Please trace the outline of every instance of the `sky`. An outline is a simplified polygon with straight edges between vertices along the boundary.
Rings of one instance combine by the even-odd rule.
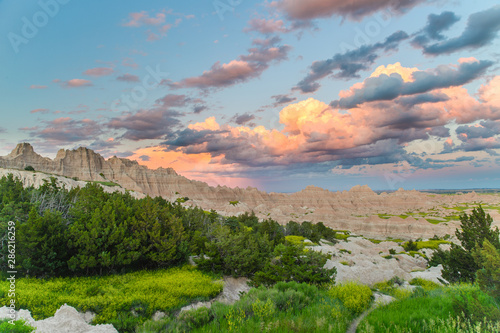
[[[115,156],[131,159],[151,168],[173,167],[179,175],[217,185],[252,187],[271,192],[296,192],[311,184],[335,191],[365,184],[376,190],[421,189],[500,188],[500,6],[497,1],[409,0],[290,0],[256,1],[245,0],[157,1],[110,0],[106,1],[48,0],[30,1],[0,0],[0,155],[6,155],[20,142],[30,142],[38,153],[53,159],[59,149],[75,149],[83,145],[107,158]]]

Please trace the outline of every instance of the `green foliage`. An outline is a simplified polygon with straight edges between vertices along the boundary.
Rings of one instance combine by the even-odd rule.
[[[477,271],[477,277],[476,281],[482,291],[499,300],[500,300],[500,251],[493,246],[488,240],[484,240],[482,249],[477,248],[473,254],[475,260],[482,268]]]
[[[428,291],[436,289],[440,287],[440,285],[432,281],[420,278],[414,278],[409,282],[411,286],[412,285],[419,286],[423,288],[426,291]]]
[[[473,253],[480,249],[484,241],[488,240],[495,248],[500,249],[500,241],[499,237],[500,233],[499,228],[491,229],[492,217],[488,214],[486,214],[481,206],[474,208],[470,215],[464,213],[460,216],[461,226],[461,230],[457,229],[455,234],[461,242],[461,246],[452,244],[450,251],[443,251],[439,250],[435,252],[430,262],[431,265],[443,264],[442,276],[451,283],[460,282],[470,282],[475,281],[476,273],[481,267],[479,263],[474,260]]]
[[[473,322],[482,321],[487,321],[491,320],[496,321],[500,321],[500,304],[492,297],[481,291],[477,285],[465,284],[455,286],[446,289],[453,301],[453,307],[455,314],[459,315]]]
[[[188,266],[179,269],[175,268],[167,270],[143,271],[121,275],[98,277],[58,278],[46,280],[21,278],[16,281],[16,288],[17,298],[16,307],[30,310],[34,318],[38,320],[53,316],[56,310],[65,303],[81,311],[89,310],[97,314],[94,323],[111,323],[121,326],[120,332],[133,332],[135,327],[149,318],[157,311],[172,312],[192,300],[207,299],[215,296],[222,291],[222,284],[212,281],[212,278]],[[0,302],[6,304],[9,285],[8,281],[2,281],[0,285],[0,291],[5,293]],[[131,313],[133,309],[139,317],[134,319]]]
[[[358,332],[434,332],[438,333],[445,332],[497,332],[500,326],[496,316],[500,310],[492,298],[482,292],[477,286],[463,284],[451,287],[438,287],[427,291],[419,288],[409,297],[377,308],[366,317],[358,328]]]
[[[18,269],[24,271],[27,276],[33,276],[37,277],[52,276],[63,274],[67,271],[67,267],[66,263],[69,257],[65,235],[67,227],[64,222],[59,212],[45,211],[43,215],[39,215],[35,207],[33,207],[26,222],[21,224],[17,230],[17,263],[20,264]]]
[[[402,245],[404,249],[406,252],[413,251],[418,251],[418,247],[417,242],[414,242],[411,240]]]
[[[490,215],[485,213],[481,205],[477,208],[474,208],[472,212],[469,216],[465,213],[460,216],[461,226],[461,231],[457,230],[455,233],[457,237],[461,242],[462,247],[469,253],[474,250],[477,246],[481,246],[484,240],[488,240],[496,249],[500,248],[500,231],[496,228],[491,230],[491,225],[493,221]]]
[[[30,325],[23,320],[15,320],[12,325],[9,321],[11,320],[7,319],[0,319],[0,332],[11,333],[31,333],[35,331],[35,328]]]
[[[30,165],[27,166],[23,169],[26,171],[35,171],[35,169]]]
[[[354,314],[345,308],[340,300],[330,297],[327,291],[304,283],[300,284],[295,282],[280,282],[270,289],[262,287],[252,289],[232,306],[216,303],[209,309],[191,311],[183,313],[176,318],[173,316],[163,319],[158,322],[149,321],[137,329],[137,333],[170,332],[296,332],[328,332],[341,333],[345,332]],[[190,318],[197,318],[195,325]]]
[[[240,201],[236,200],[234,201],[229,201],[229,204],[235,206],[240,203],[238,202]]]
[[[336,273],[336,268],[328,269],[323,267],[330,256],[314,251],[305,251],[304,246],[286,245],[280,244],[275,247],[272,260],[267,262],[264,268],[255,274],[252,281],[255,285],[264,285],[269,286],[281,281],[289,281],[304,282],[314,284],[319,284],[331,281]]]
[[[200,269],[237,277],[240,276],[250,276],[257,271],[261,270],[268,260],[273,248],[273,242],[264,237],[260,237],[260,234],[253,233],[251,230],[242,230],[238,232],[231,233],[231,229],[226,226],[220,226],[213,232],[213,240],[205,245],[207,250],[205,254],[209,257],[207,259],[203,254],[197,262]]]
[[[332,286],[328,291],[328,293],[331,297],[339,299],[342,303],[345,308],[354,313],[358,314],[368,309],[372,299],[372,291],[368,286],[364,285],[354,282],[348,282],[341,284]]]

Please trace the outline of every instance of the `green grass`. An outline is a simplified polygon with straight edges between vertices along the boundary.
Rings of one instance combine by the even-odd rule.
[[[430,240],[426,241],[421,241],[417,242],[417,249],[419,250],[425,248],[437,250],[440,244],[451,244],[451,242],[450,241],[440,240]]]
[[[0,332],[2,333],[6,332],[13,333],[31,333],[35,331],[35,329],[23,320],[15,320],[13,323],[9,322],[9,319],[1,319],[0,322]]]
[[[299,284],[295,282],[281,282],[271,288],[267,289],[263,287],[252,289],[233,305],[225,305],[217,302],[209,309],[200,309],[183,314],[178,317],[170,316],[157,322],[149,321],[137,329],[137,333],[176,332],[250,332],[284,332],[325,332],[344,333],[355,316],[355,312],[350,309],[351,305],[364,305],[364,298],[359,302],[355,302],[351,299],[342,295],[332,295],[334,291],[305,284]],[[348,289],[347,294],[351,294]]]
[[[122,186],[117,183],[109,181],[92,181],[92,183],[100,184],[105,186],[112,187],[120,187]]]
[[[215,296],[222,291],[222,283],[214,282],[213,278],[189,266],[184,267],[153,271],[142,271],[121,275],[95,277],[57,278],[46,280],[30,278],[21,278],[16,281],[16,294],[17,298],[16,307],[30,310],[34,319],[38,320],[53,316],[57,309],[65,303],[83,312],[88,310],[97,313],[93,323],[114,323],[117,330],[124,320],[129,320],[133,309],[139,316],[138,322],[145,320],[158,310],[168,312],[175,310],[194,300],[206,300]],[[1,281],[0,286],[0,302],[6,305],[9,286],[8,281]],[[127,329],[119,330],[120,332],[129,330]]]
[[[500,327],[500,311],[496,302],[490,297],[480,291],[478,287],[469,285],[461,285],[450,287],[437,287],[424,280],[417,283],[425,285],[423,289],[419,288],[412,295],[376,309],[367,316],[358,327],[358,332],[366,333],[397,332],[407,333],[412,332],[434,332],[438,333],[467,332],[497,332]],[[483,321],[482,329],[476,330],[479,325],[479,321]]]

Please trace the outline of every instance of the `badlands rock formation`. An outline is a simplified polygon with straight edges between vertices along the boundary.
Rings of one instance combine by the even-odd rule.
[[[15,311],[15,316],[16,320],[22,319],[32,326],[36,328],[35,333],[118,333],[118,331],[110,324],[92,326],[86,322],[84,316],[72,307],[65,304],[61,308],[57,310],[54,316],[43,320],[35,321],[32,317],[30,311],[24,310]],[[11,319],[10,309],[5,306],[0,309],[0,319]]]
[[[32,166],[35,170],[85,181],[110,181],[120,184],[122,188],[153,196],[161,196],[169,200],[174,200],[180,197],[188,197],[187,205],[195,205],[207,210],[214,209],[225,215],[238,214],[253,210],[259,218],[272,218],[283,224],[291,220],[300,221],[322,222],[335,229],[349,230],[355,233],[373,237],[427,238],[436,235],[453,234],[458,224],[455,222],[432,224],[421,218],[408,217],[404,219],[397,216],[409,212],[431,212],[438,216],[445,216],[451,213],[442,206],[453,206],[459,203],[483,202],[498,205],[500,200],[499,196],[472,193],[457,195],[433,195],[415,191],[406,191],[401,189],[393,193],[375,193],[367,186],[355,186],[350,191],[333,192],[314,186],[308,186],[303,190],[292,194],[280,193],[267,193],[251,187],[245,189],[222,186],[212,187],[202,182],[190,180],[176,173],[172,168],[152,170],[140,165],[135,161],[114,157],[107,159],[91,150],[82,147],[75,150],[60,150],[54,159],[43,157],[36,153],[29,143],[21,143],[8,155],[0,158],[0,168],[22,170],[27,166]],[[500,222],[498,211],[490,212],[496,223]],[[44,177],[47,175],[25,175],[25,171],[18,171],[27,179],[31,177]],[[376,214],[389,214],[394,216],[387,218],[381,218]],[[231,205],[230,201],[238,201],[236,205]],[[27,181],[30,185],[35,179]]]

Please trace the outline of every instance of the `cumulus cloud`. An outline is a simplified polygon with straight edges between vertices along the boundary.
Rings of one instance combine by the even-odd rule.
[[[223,64],[219,62],[214,63],[209,71],[204,71],[202,75],[194,77],[186,78],[178,82],[170,82],[164,81],[163,84],[169,85],[171,89],[186,88],[197,88],[201,89],[220,88],[228,87],[258,77],[269,67],[271,63],[276,63],[286,59],[291,47],[287,45],[277,46],[281,41],[279,38],[275,37],[264,40],[255,39],[253,43],[254,46],[248,50],[248,54],[239,56],[239,58]]]
[[[460,36],[446,39],[439,33],[445,30],[459,19],[452,13],[443,13],[438,16],[429,16],[429,20],[428,24],[424,30],[424,34],[418,35],[414,41],[414,45],[422,47],[424,53],[430,55],[448,54],[467,49],[476,49],[489,44],[496,38],[500,29],[500,4],[487,10],[471,14],[468,19],[465,29]],[[438,42],[430,43],[430,39],[439,40]]]
[[[105,67],[98,67],[94,68],[88,69],[82,73],[85,75],[96,77],[106,76],[110,75],[114,72],[113,68]]]
[[[283,130],[269,129],[262,126],[249,127],[243,122],[234,126],[227,124],[219,124],[214,117],[168,134],[162,145],[167,152],[184,155],[210,156],[212,163],[223,165],[239,165],[265,168],[283,166],[290,168],[294,165],[327,165],[332,168],[336,165],[349,168],[355,165],[397,163],[403,161],[416,169],[440,169],[468,161],[470,157],[454,157],[449,160],[423,159],[427,153],[417,154],[409,148],[412,144],[429,140],[444,141],[444,150],[440,153],[498,148],[499,138],[493,134],[499,132],[498,121],[500,117],[500,76],[495,77],[479,88],[476,94],[472,95],[461,85],[477,77],[479,72],[489,65],[476,60],[469,59],[457,65],[422,72],[416,68],[405,68],[397,64],[377,68],[372,79],[397,77],[399,85],[404,86],[400,92],[382,100],[383,92],[378,98],[366,98],[367,94],[356,95],[357,90],[367,88],[366,81],[354,84],[350,89],[339,93],[340,100],[354,96],[365,96],[345,111],[312,98],[288,105],[280,111],[279,120],[283,126]],[[458,124],[457,134],[462,143],[456,146],[451,139],[450,124]]]
[[[412,74],[412,80],[405,82],[400,74],[394,73],[389,75],[383,74],[377,77],[366,78],[361,87],[357,87],[351,90],[348,96],[336,100],[331,103],[332,107],[337,107],[345,109],[353,108],[363,103],[375,101],[392,100],[400,96],[412,95],[425,93],[436,89],[462,85],[468,83],[484,74],[487,68],[491,66],[494,62],[487,61],[462,62],[458,67],[441,65],[432,70],[424,71],[414,71]],[[425,99],[431,96],[426,94]],[[446,97],[442,96],[441,99]]]
[[[310,20],[320,18],[327,18],[335,15],[347,18],[351,20],[358,21],[369,15],[381,10],[390,10],[393,14],[401,13],[419,4],[427,2],[426,0],[404,0],[400,1],[388,0],[360,0],[356,1],[334,0],[311,0],[307,1],[299,0],[280,0],[271,2],[270,6],[277,8],[286,14],[289,19],[294,20]]]
[[[138,76],[131,74],[126,73],[122,75],[117,77],[116,80],[124,82],[139,82],[140,80]]]
[[[364,45],[354,50],[336,54],[330,59],[313,62],[308,73],[305,78],[300,81],[294,89],[298,89],[303,93],[309,93],[314,92],[320,88],[319,80],[329,76],[336,78],[341,78],[345,79],[352,78],[358,78],[360,71],[368,70],[381,55],[381,52],[393,50],[397,49],[399,43],[409,37],[404,31],[398,31],[385,39],[385,41],[369,45]]]
[[[166,110],[162,108],[155,108],[157,109],[145,110],[141,110],[133,114],[129,114],[119,117],[113,118],[105,125],[110,128],[120,130],[125,130],[125,132],[122,136],[123,138],[135,141],[150,139],[159,139],[175,129],[180,123],[178,117],[182,115],[182,113],[170,110]]]

